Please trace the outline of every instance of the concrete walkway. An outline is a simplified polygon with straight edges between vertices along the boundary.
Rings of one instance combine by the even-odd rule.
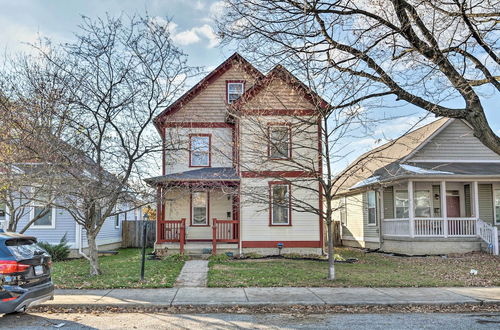
[[[208,267],[208,260],[190,260],[186,261],[173,287],[207,287]]]
[[[224,306],[281,305],[285,306],[296,305],[332,305],[336,306],[357,305],[404,305],[427,304],[431,305],[440,304],[500,304],[500,287],[484,288],[327,288],[323,287],[313,288],[284,287],[280,288],[204,288],[183,287],[179,288],[135,289],[87,290],[56,290],[56,298],[45,305],[55,305],[61,307],[94,307],[98,306],[137,307],[142,306],[151,307],[156,306],[160,307],[189,305]]]

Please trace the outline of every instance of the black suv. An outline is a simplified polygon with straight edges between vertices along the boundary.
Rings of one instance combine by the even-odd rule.
[[[33,237],[7,232],[0,229],[0,313],[24,312],[29,307],[53,299],[54,291],[54,286],[51,279],[51,267],[52,263],[50,255],[44,250],[36,244],[37,240]]]

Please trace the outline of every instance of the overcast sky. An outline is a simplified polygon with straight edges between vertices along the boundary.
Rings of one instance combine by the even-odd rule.
[[[234,49],[222,49],[213,30],[213,17],[222,10],[221,1],[211,0],[98,0],[73,1],[67,0],[0,0],[0,48],[7,53],[14,53],[18,51],[25,51],[30,48],[23,43],[35,41],[38,35],[48,37],[56,42],[70,41],[79,24],[81,15],[92,17],[102,16],[109,13],[115,17],[121,13],[132,14],[136,13],[142,15],[146,13],[152,17],[169,17],[175,23],[173,33],[174,42],[188,54],[190,65],[205,67],[208,70],[212,69],[233,53]],[[406,116],[377,129],[378,133],[382,131],[385,138],[395,138],[411,126],[419,118],[426,113],[412,106],[407,106],[383,110],[388,116],[402,114]],[[498,135],[500,132],[500,116],[499,111],[500,97],[489,97],[485,103],[490,124]],[[374,146],[381,135],[372,137],[366,137],[353,142],[357,151],[345,160],[352,159],[358,153]]]

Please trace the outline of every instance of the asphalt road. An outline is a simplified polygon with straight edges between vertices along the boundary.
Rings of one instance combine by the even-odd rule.
[[[0,328],[5,329],[137,329],[231,329],[237,328],[262,329],[361,329],[500,329],[500,313],[456,314],[433,313],[391,314],[315,314],[305,315],[277,314],[179,314],[149,313],[100,313],[96,312],[87,314],[75,313],[58,313],[50,314],[34,313],[18,315],[6,315],[0,318]]]

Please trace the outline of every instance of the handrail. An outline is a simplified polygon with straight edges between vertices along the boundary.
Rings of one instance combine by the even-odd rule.
[[[482,240],[488,244],[487,251],[488,252],[494,255],[499,255],[499,245],[498,228],[487,223],[480,219],[477,219],[476,225],[477,227],[477,234]]]
[[[182,218],[181,220],[158,220],[158,228],[157,239],[158,243],[169,242],[179,242],[180,248],[180,253],[183,254],[184,250],[186,231],[186,219]]]
[[[217,242],[232,243],[239,243],[239,228],[240,220],[219,220],[213,217],[212,234],[212,254],[215,255],[217,251]]]

